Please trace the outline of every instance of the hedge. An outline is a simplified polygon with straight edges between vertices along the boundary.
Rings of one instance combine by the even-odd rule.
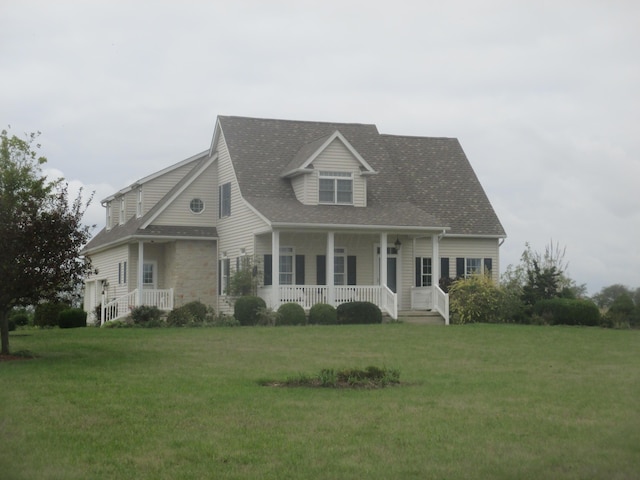
[[[382,323],[382,313],[378,306],[370,302],[348,302],[339,305],[336,309],[337,319],[337,324],[367,324]]]
[[[555,298],[538,301],[533,307],[533,313],[541,318],[547,323],[554,325],[573,325],[596,326],[600,324],[601,320],[600,312],[596,304],[590,300],[582,299]]]

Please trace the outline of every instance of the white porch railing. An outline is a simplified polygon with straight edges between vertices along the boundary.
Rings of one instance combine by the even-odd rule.
[[[392,318],[397,319],[397,295],[385,286],[382,287],[378,285],[368,286],[348,285],[350,286],[334,286],[335,306],[352,301],[365,301],[373,303],[389,314]],[[317,303],[328,303],[328,286],[319,285],[281,285],[279,288],[278,305],[273,305],[272,286],[259,287],[258,295],[265,300],[268,306],[275,309],[282,303],[297,303],[307,310]]]
[[[434,286],[435,296],[435,308],[445,320],[445,325],[449,325],[449,295],[439,288],[439,286]]]
[[[155,306],[162,310],[167,311],[173,309],[173,289],[159,290],[143,290],[142,297],[142,302],[139,302],[138,289],[115,299],[108,303],[104,294],[102,298],[101,324],[129,315],[132,309],[139,305]]]

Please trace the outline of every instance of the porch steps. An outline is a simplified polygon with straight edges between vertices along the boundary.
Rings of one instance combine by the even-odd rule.
[[[409,323],[427,325],[445,325],[445,321],[443,317],[436,311],[430,311],[422,310],[418,311],[412,310],[414,311],[398,311],[398,317],[401,322]]]

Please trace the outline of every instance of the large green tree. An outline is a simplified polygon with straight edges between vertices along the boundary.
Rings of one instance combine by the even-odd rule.
[[[90,267],[89,260],[80,258],[79,251],[90,237],[90,227],[82,224],[82,217],[89,203],[82,201],[81,192],[73,202],[69,202],[67,185],[63,180],[50,181],[42,173],[41,167],[47,159],[37,153],[40,145],[36,143],[39,133],[31,133],[22,139],[3,130],[0,135],[0,266],[0,318],[1,354],[9,354],[8,315],[15,306],[33,305],[43,300],[55,300],[61,296],[75,290]]]

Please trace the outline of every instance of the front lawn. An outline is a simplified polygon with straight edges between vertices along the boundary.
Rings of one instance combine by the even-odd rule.
[[[8,479],[192,479],[196,478],[327,479],[395,478],[500,479],[624,479],[639,478],[640,461],[640,331],[607,330],[598,328],[479,325],[440,327],[405,324],[268,328],[19,330],[11,334],[12,351],[27,350],[39,355],[37,359],[0,362],[0,477]],[[323,369],[365,368],[370,365],[400,370],[400,386],[373,389],[269,387],[266,381],[315,374]]]

